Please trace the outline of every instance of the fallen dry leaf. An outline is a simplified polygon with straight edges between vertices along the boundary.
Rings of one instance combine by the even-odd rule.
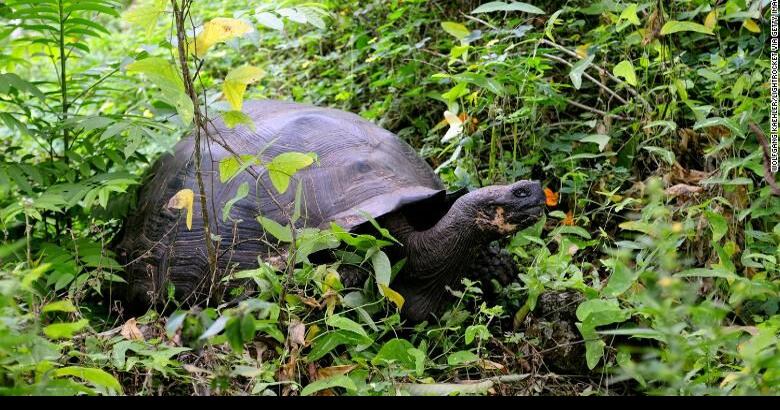
[[[699,186],[688,185],[680,183],[666,189],[665,192],[668,195],[673,197],[682,196],[687,196],[696,195],[702,192],[703,188]]]
[[[337,365],[318,369],[316,373],[318,380],[336,376],[344,375],[348,373],[352,370],[358,366],[356,365]]]
[[[290,343],[296,346],[306,346],[305,333],[306,328],[304,324],[295,320],[288,328],[288,339]]]
[[[130,340],[144,340],[144,336],[140,330],[137,326],[137,322],[135,318],[130,318],[122,327],[120,333],[125,339]]]

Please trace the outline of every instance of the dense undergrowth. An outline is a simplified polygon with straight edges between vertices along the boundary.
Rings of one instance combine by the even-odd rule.
[[[527,179],[540,179],[549,190],[547,218],[500,244],[513,256],[519,273],[508,281],[468,274],[452,308],[437,321],[410,326],[397,313],[398,298],[375,287],[391,268],[379,256],[387,238],[329,233],[376,273],[363,289],[343,289],[336,265],[299,264],[287,274],[268,265],[236,275],[255,282],[260,293],[249,299],[219,307],[129,318],[107,284],[124,280],[111,246],[134,202],[145,169],[193,127],[193,106],[179,79],[179,44],[170,1],[125,1],[10,0],[0,5],[0,308],[0,391],[4,394],[583,394],[778,394],[780,383],[780,267],[780,200],[755,129],[769,129],[768,1],[556,1],[537,4],[459,1],[194,2],[187,11],[195,28],[218,21],[242,32],[193,51],[194,91],[205,116],[225,116],[240,125],[242,97],[289,99],[353,111],[400,135],[420,152],[452,190]]]

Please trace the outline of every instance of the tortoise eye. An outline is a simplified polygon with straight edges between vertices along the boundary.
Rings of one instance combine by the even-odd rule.
[[[513,195],[518,198],[524,198],[530,196],[530,189],[527,187],[519,187],[514,190],[513,191]]]

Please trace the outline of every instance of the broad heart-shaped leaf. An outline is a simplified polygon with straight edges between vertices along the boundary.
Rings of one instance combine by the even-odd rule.
[[[264,74],[263,70],[257,67],[246,65],[232,70],[227,75],[223,84],[223,93],[234,111],[240,111],[243,104],[243,98],[247,85],[259,80]]]
[[[219,163],[219,178],[221,183],[225,183],[230,181],[241,172],[250,166],[259,163],[259,161],[257,157],[253,155],[240,155],[238,159],[232,155],[222,159]]]
[[[272,183],[277,190],[281,193],[286,192],[291,178],[296,172],[312,164],[317,156],[313,153],[306,154],[297,152],[287,152],[277,155],[271,162],[267,164],[267,169]]]
[[[331,377],[315,381],[305,386],[301,392],[301,396],[308,396],[318,391],[334,387],[342,387],[349,390],[357,390],[357,387],[352,379],[346,375],[339,375],[337,376]]]
[[[625,20],[634,25],[641,25],[640,21],[637,15],[637,4],[629,4],[621,13],[619,20]]]
[[[73,335],[85,328],[90,322],[86,319],[82,319],[76,322],[64,323],[55,323],[42,328],[45,335],[52,339],[68,339],[73,337]]]
[[[712,242],[718,242],[727,233],[728,229],[728,223],[725,217],[720,214],[706,210],[705,215],[712,231]]]
[[[192,229],[193,210],[194,198],[194,192],[190,189],[182,189],[176,193],[173,197],[171,197],[167,205],[168,208],[179,209],[186,209],[186,225],[189,231]]]
[[[473,363],[479,361],[480,357],[470,351],[462,350],[463,351],[458,351],[451,354],[447,357],[447,364],[451,366],[467,364]]]
[[[627,312],[623,311],[618,304],[617,300],[613,299],[606,300],[602,299],[592,299],[586,301],[579,305],[576,311],[577,318],[586,326],[594,327],[625,321],[628,317]]]
[[[147,0],[139,2],[132,7],[124,14],[124,18],[127,22],[138,26],[144,30],[147,41],[151,38],[153,31],[157,24],[160,15],[165,11],[166,6],[171,3],[167,0]]]
[[[218,43],[242,36],[253,31],[252,26],[246,22],[238,19],[220,17],[209,21],[204,24],[201,32],[196,37],[194,43],[194,52],[197,57],[202,58],[210,47]]]
[[[385,297],[396,305],[399,310],[404,306],[405,300],[401,294],[390,288],[384,284],[379,284],[380,293],[382,293]]]
[[[637,80],[635,70],[633,64],[628,60],[624,60],[619,63],[613,68],[613,74],[618,77],[623,77],[627,83],[633,86],[637,86]]]
[[[709,35],[713,35],[712,30],[701,24],[692,22],[684,21],[677,21],[673,20],[665,23],[660,32],[661,35],[666,35],[676,33],[678,32],[691,31]]]
[[[162,90],[162,100],[167,103],[175,107],[182,121],[185,125],[189,124],[193,118],[194,107],[192,101],[185,92],[183,83],[178,73],[173,65],[168,61],[162,58],[152,57],[133,62],[126,67],[128,72],[137,72],[143,74]]]
[[[456,38],[456,39],[461,40],[469,35],[470,31],[462,24],[450,21],[446,21],[441,23],[442,28],[448,33]]]
[[[262,216],[258,216],[257,219],[265,231],[277,239],[282,242],[292,242],[292,233],[289,226],[283,226],[277,222],[271,219]]]
[[[581,79],[582,75],[588,67],[589,67],[595,56],[596,55],[589,55],[589,56],[579,61],[572,66],[569,76],[575,89],[580,89],[582,81]]]
[[[234,205],[234,204],[247,196],[249,192],[249,187],[248,182],[242,182],[237,189],[237,191],[234,197],[225,203],[222,212],[222,220],[227,221],[230,211]]]
[[[96,386],[102,387],[113,390],[118,393],[122,393],[122,388],[119,382],[110,374],[100,369],[75,366],[70,366],[54,370],[54,376],[57,377],[70,376],[77,377],[90,383]]]
[[[481,5],[472,11],[470,14],[486,13],[497,11],[519,11],[534,14],[545,14],[544,10],[530,4],[519,2],[506,3],[501,1],[493,1]]]
[[[391,363],[396,363],[407,369],[416,369],[416,362],[415,358],[409,351],[416,348],[408,341],[404,339],[395,339],[392,339],[385,343],[376,355],[371,361],[374,366],[385,365]]]

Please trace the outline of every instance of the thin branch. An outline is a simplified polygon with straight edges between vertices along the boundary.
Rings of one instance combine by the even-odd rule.
[[[588,106],[567,98],[566,101],[567,103],[588,111],[604,116],[628,121],[633,119],[628,117],[627,117],[609,113],[592,107]]]
[[[587,73],[583,73],[583,76],[594,83],[608,93],[625,105],[629,105],[629,102],[623,98],[614,91]],[[544,53],[543,56],[550,59],[563,63],[570,67],[573,67],[573,64],[559,57],[550,54]]]

